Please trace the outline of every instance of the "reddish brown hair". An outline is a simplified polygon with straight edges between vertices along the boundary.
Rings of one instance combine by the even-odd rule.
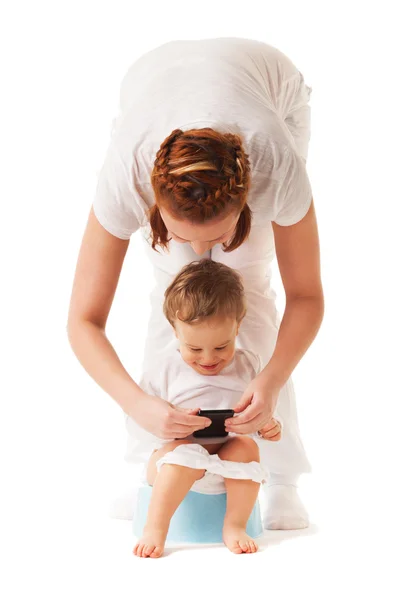
[[[229,317],[235,318],[239,324],[246,314],[246,299],[243,284],[239,273],[224,264],[207,259],[190,263],[181,270],[167,289],[165,293],[164,308],[164,314],[173,327],[177,318],[186,323],[200,322],[204,319],[217,316],[222,318]]]
[[[226,217],[229,213],[237,211],[240,215],[233,238],[223,247],[228,253],[240,246],[249,235],[251,226],[251,211],[247,204],[247,198],[250,182],[250,163],[239,136],[227,133],[220,133],[210,128],[185,130],[176,129],[165,139],[157,153],[151,178],[156,204],[149,210],[149,219],[152,231],[152,246],[154,250],[157,245],[168,248],[168,232],[158,208],[163,207],[175,218],[181,220],[188,220],[192,223],[204,223],[213,219]]]

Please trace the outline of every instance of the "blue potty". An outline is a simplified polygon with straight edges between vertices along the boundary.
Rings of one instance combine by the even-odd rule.
[[[166,541],[173,543],[222,543],[222,530],[226,507],[226,493],[212,494],[206,494],[193,491],[189,491],[171,519],[170,526]],[[144,485],[139,488],[133,520],[133,532],[136,537],[140,537],[145,524],[153,486]],[[259,503],[257,499],[247,524],[246,530],[247,534],[254,538],[261,536],[263,532]]]

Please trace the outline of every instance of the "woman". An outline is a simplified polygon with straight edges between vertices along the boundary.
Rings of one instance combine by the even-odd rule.
[[[80,251],[71,300],[68,329],[71,346],[85,369],[134,421],[148,431],[162,438],[182,438],[205,426],[204,419],[178,411],[161,398],[148,395],[128,375],[105,334],[106,323],[131,235],[140,228],[145,240],[147,254],[155,270],[157,285],[151,297],[152,310],[144,356],[144,369],[172,339],[172,331],[162,312],[164,290],[183,265],[206,256],[239,270],[244,280],[249,307],[239,335],[239,345],[262,356],[264,369],[248,387],[229,426],[234,433],[254,433],[270,420],[277,403],[285,425],[280,443],[268,444],[267,464],[271,475],[265,491],[268,500],[264,526],[275,529],[307,527],[308,516],[297,494],[296,483],[300,474],[311,470],[299,436],[294,393],[290,375],[316,336],[323,317],[323,295],[320,277],[318,232],[310,185],[305,166],[309,137],[309,89],[293,63],[276,49],[257,41],[230,38],[171,42],[144,55],[130,68],[121,85],[120,110],[99,179],[97,190]],[[270,286],[271,266],[275,249],[286,296],[286,308],[280,324],[275,306],[275,295]]]

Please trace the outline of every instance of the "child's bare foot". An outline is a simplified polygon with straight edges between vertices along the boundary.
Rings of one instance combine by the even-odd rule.
[[[225,524],[223,528],[223,540],[228,549],[232,552],[237,554],[244,553],[255,553],[258,549],[258,544],[246,533],[245,528],[235,525]]]
[[[143,532],[143,534],[141,538],[134,547],[133,552],[136,556],[141,557],[159,558],[162,554],[164,550],[165,540],[169,529],[148,529]]]

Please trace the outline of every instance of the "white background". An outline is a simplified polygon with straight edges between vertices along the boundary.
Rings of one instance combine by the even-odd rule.
[[[81,0],[38,2],[4,2],[1,16],[1,305],[1,496],[2,598],[9,599],[38,595],[44,598],[132,598],[141,591],[148,598],[179,595],[258,596],[346,598],[379,593],[380,597],[397,598],[399,591],[395,569],[399,554],[398,438],[399,236],[399,37],[393,2],[317,2],[219,1],[149,3]],[[107,505],[121,477],[125,437],[121,411],[84,372],[68,345],[66,331],[67,313],[77,254],[118,103],[119,83],[130,64],[144,52],[171,39],[209,38],[224,36],[250,37],[275,45],[294,61],[312,88],[312,137],[308,162],[320,232],[326,316],[318,337],[294,374],[302,435],[315,472],[301,481],[301,493],[316,527],[307,535],[271,534],[259,555],[235,557],[223,548],[178,550],[157,561],[131,557],[130,523],[108,520]],[[150,268],[143,258],[139,241],[133,237],[108,324],[108,335],[132,376],[138,375],[148,315],[147,298],[153,280]],[[275,280],[281,309],[283,300],[279,279]]]

